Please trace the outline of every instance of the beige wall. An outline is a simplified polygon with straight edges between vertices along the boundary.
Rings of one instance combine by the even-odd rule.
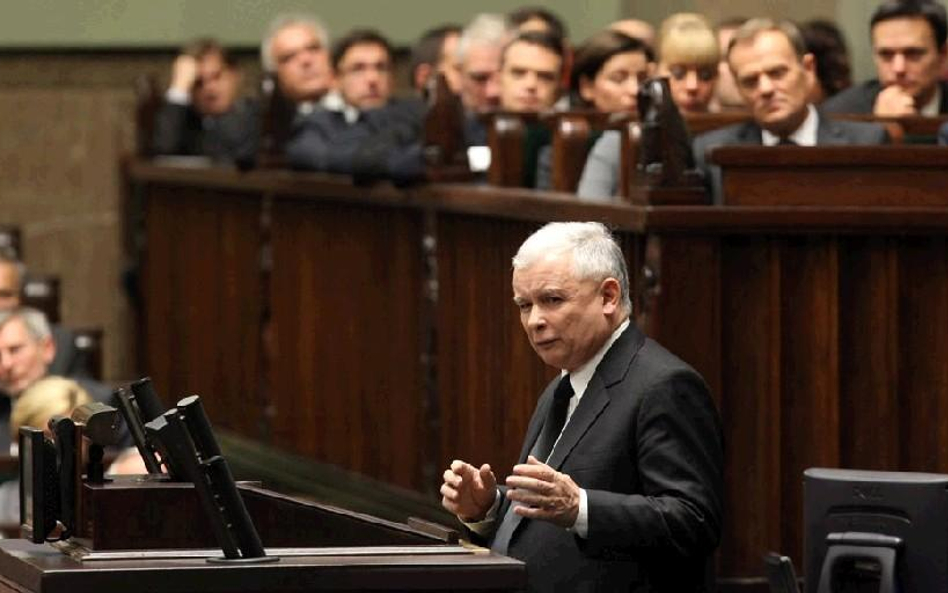
[[[305,11],[319,15],[333,31],[339,33],[356,26],[380,28],[398,44],[409,44],[426,28],[448,21],[464,22],[477,12],[488,11],[506,12],[522,3],[505,0],[479,0],[475,2],[460,2],[453,0],[349,0],[342,1],[251,0],[31,0],[27,2],[9,2],[4,7],[4,18],[0,20],[0,44],[16,46],[120,45],[125,46],[178,44],[194,36],[213,33],[228,44],[255,45],[274,14],[285,11]],[[623,0],[547,0],[537,3],[551,8],[567,21],[575,39],[582,39],[619,15]]]

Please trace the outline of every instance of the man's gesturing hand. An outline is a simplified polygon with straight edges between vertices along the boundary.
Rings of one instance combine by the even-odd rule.
[[[513,474],[507,477],[506,482],[508,489],[505,496],[513,502],[520,503],[514,510],[517,514],[528,518],[546,520],[566,528],[572,527],[575,523],[578,515],[580,502],[580,489],[567,474],[560,473],[530,455],[526,463],[517,465],[513,469]]]
[[[457,516],[463,521],[470,523],[483,520],[495,501],[497,485],[496,479],[489,465],[485,464],[478,468],[459,460],[453,460],[449,469],[445,470],[443,477],[444,482],[441,489],[443,507]]]

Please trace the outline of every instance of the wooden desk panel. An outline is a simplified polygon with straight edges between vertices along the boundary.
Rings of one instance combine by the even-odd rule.
[[[261,244],[259,198],[253,195],[197,189],[163,186],[152,188],[146,207],[148,257],[143,268],[143,292],[145,300],[145,359],[158,393],[169,406],[189,394],[200,393],[208,414],[217,424],[240,431],[256,430],[255,419],[231,403],[235,397],[252,404],[256,402],[261,308],[259,253]]]
[[[726,449],[726,520],[718,574],[730,582],[762,576],[761,553],[772,548],[801,559],[802,468],[818,465],[948,472],[948,245],[948,208],[930,205],[686,206],[596,206],[567,201],[564,196],[495,188],[432,185],[401,191],[382,184],[363,190],[337,180],[278,172],[206,174],[140,166],[133,170],[155,204],[149,219],[149,265],[171,280],[149,301],[151,373],[182,383],[194,376],[192,391],[221,384],[213,362],[223,356],[202,354],[198,347],[234,350],[201,334],[215,332],[223,291],[201,294],[170,272],[188,267],[200,238],[217,237],[218,220],[243,220],[246,227],[272,202],[273,275],[263,298],[273,309],[272,366],[257,367],[272,407],[263,417],[263,439],[436,496],[441,468],[453,457],[489,462],[504,473],[515,458],[538,393],[552,375],[529,348],[510,300],[510,259],[523,238],[545,220],[598,219],[614,225],[628,254],[638,316],[649,334],[697,368],[713,388],[723,419]],[[211,415],[261,412],[237,387],[228,387],[227,406]],[[648,295],[642,265],[651,265],[660,282]],[[234,269],[234,251],[217,250],[223,269]],[[192,342],[181,358],[172,345],[181,340]],[[384,337],[371,345],[352,336],[378,336]],[[191,316],[171,311],[190,303]],[[238,277],[249,283],[255,275],[245,270]],[[215,277],[198,262],[199,273]],[[244,435],[261,436],[246,425]],[[366,357],[382,361],[367,367]]]
[[[399,485],[423,490],[422,412],[426,401],[421,378],[422,338],[420,323],[423,282],[421,218],[418,211],[406,209],[380,209],[355,204],[292,201],[274,198],[271,223],[273,270],[269,290],[272,312],[271,341],[273,348],[269,366],[270,422],[274,444]]]

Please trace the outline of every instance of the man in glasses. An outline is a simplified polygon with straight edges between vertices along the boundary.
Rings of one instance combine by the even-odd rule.
[[[285,150],[288,162],[295,167],[316,171],[387,176],[390,172],[416,171],[421,162],[419,142],[424,106],[419,100],[396,100],[392,98],[392,72],[393,52],[389,41],[377,31],[370,29],[356,29],[339,39],[332,49],[331,56],[336,88],[325,96],[316,110],[298,117]],[[400,156],[411,162],[400,162]]]
[[[879,116],[901,116],[912,115],[935,116],[948,113],[948,83],[938,80],[946,61],[948,29],[945,8],[937,2],[926,0],[888,0],[879,6],[871,18],[871,33],[874,58],[879,78],[850,88],[827,100],[822,106],[827,112],[842,113],[872,113]]]
[[[807,52],[800,32],[790,21],[775,22],[769,19],[751,19],[736,31],[728,49],[727,58],[740,92],[751,111],[753,120],[713,131],[696,138],[694,144],[696,162],[704,171],[716,200],[720,201],[720,170],[706,166],[705,152],[714,146],[742,144],[770,146],[779,145],[815,146],[824,145],[879,144],[887,141],[886,131],[879,125],[867,123],[834,121],[819,112],[809,101],[809,91],[815,83],[815,63],[812,55]]]

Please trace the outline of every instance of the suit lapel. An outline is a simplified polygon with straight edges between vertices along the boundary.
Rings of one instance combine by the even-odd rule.
[[[559,469],[583,437],[592,427],[610,403],[609,388],[624,378],[632,361],[644,342],[645,337],[635,326],[633,322],[616,341],[600,363],[578,405],[566,426],[547,463],[555,469]]]
[[[525,463],[529,453],[533,448],[545,421],[548,411],[549,406],[552,405],[552,393],[555,389],[560,379],[559,374],[547,387],[541,395],[538,401],[538,406],[529,424],[522,449],[518,458],[518,463]]]

